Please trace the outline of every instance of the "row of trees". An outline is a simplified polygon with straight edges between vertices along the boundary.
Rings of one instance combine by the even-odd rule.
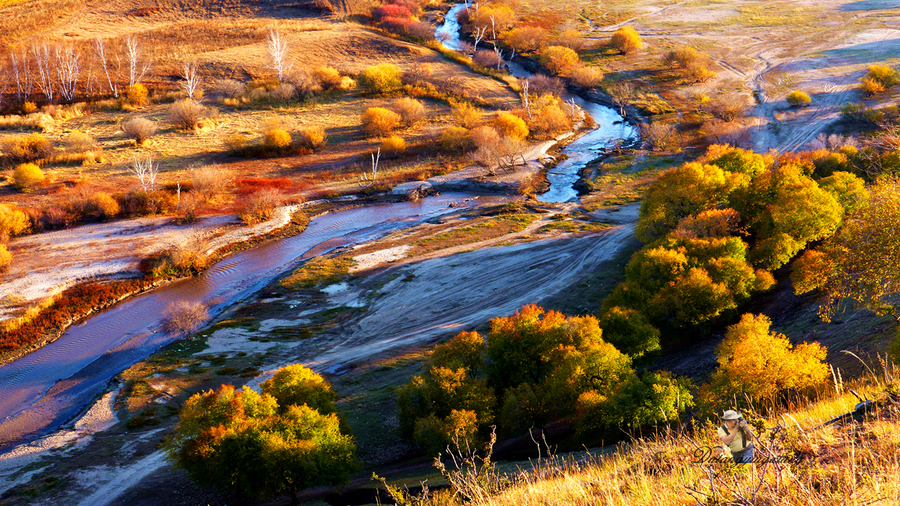
[[[133,36],[114,42],[99,36],[88,46],[44,40],[9,48],[7,68],[0,72],[0,77],[4,84],[0,92],[0,99],[8,90],[21,105],[40,95],[48,104],[57,100],[74,101],[79,91],[86,97],[104,93],[118,98],[122,89],[139,84],[145,79],[153,61],[141,40]]]
[[[692,405],[689,382],[663,372],[638,375],[632,367],[632,360],[603,339],[603,332],[597,318],[568,316],[528,304],[511,316],[492,319],[489,332],[484,336],[474,332],[464,332],[436,348],[424,374],[415,377],[398,392],[400,430],[434,455],[454,440],[476,440],[487,435],[490,425],[497,425],[502,435],[522,436],[531,428],[539,428],[560,419],[575,423],[578,431],[585,438],[598,439],[620,426],[633,427],[676,420],[680,412]]]
[[[824,178],[815,173],[815,164],[798,160],[777,160],[729,146],[712,146],[703,159],[667,171],[647,190],[635,234],[647,244],[634,255],[626,268],[626,278],[603,303],[604,314],[618,314],[629,310],[633,329],[612,339],[614,344],[620,339],[644,354],[657,346],[650,336],[655,336],[644,327],[650,324],[672,338],[695,335],[702,326],[728,317],[754,294],[767,290],[775,284],[771,271],[785,265],[809,244],[832,236],[841,224],[846,210],[851,210],[868,196],[863,180],[849,172],[837,171]]]

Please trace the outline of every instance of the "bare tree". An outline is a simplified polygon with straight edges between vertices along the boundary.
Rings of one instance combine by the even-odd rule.
[[[4,70],[0,76],[0,81],[2,81],[2,87],[0,87],[0,106],[2,106],[4,97],[8,88],[9,83],[10,79],[10,75],[8,71]]]
[[[152,58],[146,55],[140,42],[135,36],[129,36],[125,41],[125,54],[129,69],[129,86],[133,86],[140,83],[152,65]]]
[[[529,117],[529,121],[533,119],[529,92],[530,82],[527,78],[521,81],[522,91],[522,95],[523,105]]]
[[[497,70],[500,70],[505,62],[504,61],[502,51],[499,46],[494,45],[494,52],[496,53],[498,62],[497,66]]]
[[[279,82],[284,82],[284,75],[292,69],[293,63],[287,62],[287,54],[289,47],[287,42],[279,30],[274,29],[270,29],[268,34],[267,45],[272,62],[270,67],[276,72]]]
[[[370,180],[368,173],[364,172],[360,177],[359,183],[360,187],[366,188],[370,187],[376,183],[378,172],[378,166],[380,159],[380,147],[379,147],[376,154],[372,154],[372,176]]]
[[[53,81],[51,71],[51,54],[49,42],[45,40],[42,42],[35,41],[32,45],[32,50],[38,69],[38,78],[37,83],[48,103],[52,101],[54,97]]]
[[[487,26],[479,28],[475,27],[475,35],[474,52],[477,52],[477,44],[483,39],[486,32]]]
[[[625,107],[629,105],[633,99],[634,91],[634,87],[629,81],[620,81],[610,86],[607,91],[614,102],[619,107],[620,115],[624,117],[625,115]]]
[[[28,49],[24,46],[17,49],[12,47],[9,56],[11,69],[16,85],[16,99],[20,102],[26,101],[30,95],[33,87],[33,76],[30,69]]]
[[[208,306],[202,302],[181,300],[177,302],[170,303],[166,308],[164,313],[166,318],[162,326],[166,332],[185,338],[202,325],[209,319]]]
[[[183,62],[183,76],[184,80],[179,84],[192,101],[202,82],[202,77],[198,74],[199,64],[195,61]]]
[[[154,190],[158,173],[158,164],[153,164],[152,155],[148,154],[145,156],[136,155],[130,168],[130,172],[135,175],[138,179],[143,191],[148,192]]]
[[[70,45],[63,47],[56,45],[54,49],[55,55],[54,63],[56,68],[56,75],[60,94],[65,100],[70,101],[74,100],[77,86],[81,71],[81,54]]]
[[[119,95],[119,82],[122,70],[122,64],[121,55],[118,51],[113,55],[108,55],[106,44],[102,37],[98,36],[95,40],[94,48],[96,57],[99,62],[107,81],[109,92],[117,99]]]

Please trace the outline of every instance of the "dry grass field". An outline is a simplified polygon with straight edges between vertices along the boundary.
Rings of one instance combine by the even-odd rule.
[[[273,75],[266,43],[268,31],[274,27],[283,33],[288,46],[288,58],[295,71],[329,66],[350,77],[371,66],[389,61],[405,72],[417,65],[430,64],[434,82],[451,83],[458,95],[488,106],[488,110],[514,108],[519,97],[504,83],[472,72],[468,67],[447,60],[434,50],[387,37],[362,25],[285,5],[237,0],[229,2],[93,2],[85,4],[60,1],[2,7],[4,23],[14,21],[19,30],[1,30],[0,49],[16,47],[40,36],[81,46],[86,57],[91,54],[94,39],[102,35],[110,46],[135,36],[153,62],[146,84],[155,100],[150,105],[120,109],[106,105],[83,106],[84,112],[62,114],[56,121],[43,121],[41,132],[53,145],[61,148],[70,132],[83,132],[94,138],[102,151],[101,162],[83,166],[49,162],[43,166],[49,181],[33,193],[19,193],[4,185],[0,198],[27,208],[43,209],[58,204],[70,187],[89,185],[94,191],[119,192],[137,187],[137,180],[127,171],[134,156],[149,154],[160,163],[159,184],[172,186],[190,180],[189,169],[208,164],[221,164],[235,178],[290,178],[289,198],[305,198],[314,184],[319,194],[359,190],[355,182],[382,139],[367,139],[360,129],[360,114],[370,107],[389,106],[395,98],[367,96],[357,89],[333,91],[307,102],[288,101],[224,105],[215,83],[220,79],[234,79],[271,88]],[[260,160],[228,156],[227,139],[241,134],[251,145],[275,125],[295,136],[301,128],[322,127],[329,138],[326,147],[311,154],[288,154]],[[447,102],[425,98],[426,121],[398,132],[410,147],[408,156],[384,161],[382,175],[400,167],[407,173],[428,173],[414,147],[432,139],[449,123]],[[169,126],[166,118],[172,102],[183,96],[177,90],[184,61],[198,62],[207,118],[198,129],[186,131]],[[122,132],[122,124],[137,116],[157,122],[160,131],[139,147]],[[10,125],[0,132],[0,141],[20,137],[36,128]],[[50,15],[57,23],[31,26],[36,11]],[[101,73],[93,86],[106,86]]]

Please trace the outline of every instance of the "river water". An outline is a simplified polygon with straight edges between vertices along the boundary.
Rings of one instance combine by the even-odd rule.
[[[328,214],[312,220],[302,234],[242,252],[221,261],[199,276],[178,281],[167,286],[132,298],[69,328],[57,341],[0,368],[0,449],[34,439],[73,419],[119,373],[174,339],[161,331],[164,307],[181,300],[207,302],[212,316],[256,293],[281,274],[295,267],[305,258],[326,252],[334,248],[380,237],[393,230],[414,225],[453,211],[449,204],[463,201],[468,195],[446,194],[411,203],[407,202],[364,207]],[[599,156],[602,149],[635,135],[635,131],[612,109],[574,96],[564,96],[573,100],[595,118],[598,127],[562,149],[568,158],[549,172],[550,190],[538,198],[548,203],[578,200],[573,186],[585,165]],[[459,4],[451,9],[438,33],[448,48],[459,49],[459,28],[455,14],[466,7]],[[530,77],[529,72],[511,63],[510,72],[519,77]]]
[[[586,100],[579,96],[565,92],[561,98],[567,101],[572,100],[593,117],[597,125],[595,129],[580,137],[561,150],[567,158],[548,171],[547,175],[550,185],[548,191],[536,197],[543,202],[566,202],[578,200],[578,192],[573,187],[580,177],[581,171],[587,164],[601,156],[604,150],[624,141],[635,138],[638,134],[635,128],[628,123],[612,108]],[[436,29],[436,37],[445,47],[455,50],[460,50],[460,26],[455,15],[465,9],[465,4],[457,4],[445,15],[445,22]],[[526,80],[533,75],[515,62],[508,62],[510,75]]]
[[[177,300],[202,301],[210,305],[210,314],[214,315],[257,292],[279,275],[296,266],[306,257],[323,253],[336,247],[377,238],[397,229],[411,226],[452,211],[451,203],[462,203],[468,194],[446,194],[417,201],[362,207],[324,215],[313,220],[302,234],[239,253],[222,260],[197,277],[189,278],[132,298],[71,327],[56,341],[0,368],[0,449],[35,437],[54,429],[72,419],[107,385],[111,378],[175,338],[161,331],[164,308]],[[479,200],[504,200],[501,196]]]

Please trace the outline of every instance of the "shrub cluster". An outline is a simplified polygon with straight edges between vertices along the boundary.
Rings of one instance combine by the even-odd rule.
[[[604,319],[610,312],[629,313],[634,320],[635,329],[611,339],[615,344],[623,340],[633,344],[642,341],[636,335],[652,336],[644,326],[651,323],[673,338],[695,334],[707,324],[731,315],[755,293],[767,290],[775,283],[769,271],[783,266],[810,243],[831,236],[841,223],[844,212],[842,201],[851,202],[858,197],[861,180],[843,172],[839,182],[821,178],[818,182],[809,175],[815,170],[813,162],[784,158],[779,161],[736,148],[712,145],[703,158],[666,172],[647,190],[635,234],[647,244],[632,257],[626,269],[626,278],[603,303]],[[651,343],[637,347],[643,354],[656,345]]]
[[[633,427],[676,420],[680,412],[692,404],[688,381],[663,373],[638,376],[632,368],[630,358],[602,338],[603,332],[594,317],[569,317],[528,304],[512,316],[493,319],[486,337],[474,332],[463,332],[448,342],[436,347],[424,374],[414,378],[398,392],[398,415],[403,433],[411,437],[431,454],[435,454],[456,438],[474,440],[486,435],[489,425],[496,424],[502,434],[519,436],[560,418],[575,419],[579,432],[592,440],[598,440],[618,426]]]

